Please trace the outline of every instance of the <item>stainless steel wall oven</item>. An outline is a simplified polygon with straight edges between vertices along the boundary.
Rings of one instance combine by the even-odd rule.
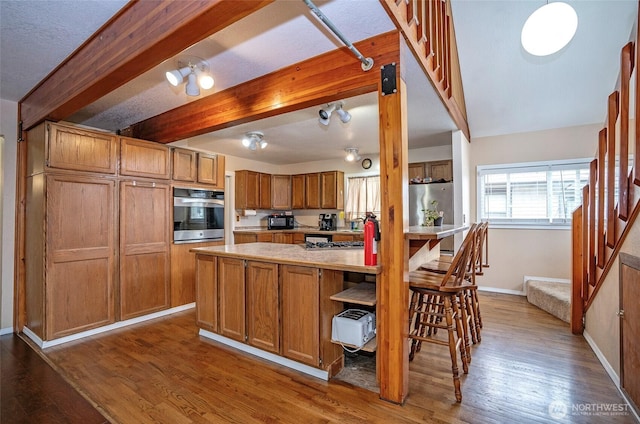
[[[183,188],[173,188],[173,194],[174,242],[192,242],[224,239],[224,191],[214,190]]]

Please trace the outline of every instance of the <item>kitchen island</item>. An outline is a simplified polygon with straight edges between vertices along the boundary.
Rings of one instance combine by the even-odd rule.
[[[241,350],[323,379],[329,379],[343,368],[344,360],[342,346],[331,341],[331,322],[333,317],[344,309],[345,302],[330,298],[346,291],[345,274],[357,273],[375,281],[380,273],[379,266],[364,266],[364,249],[319,249],[307,250],[304,246],[274,243],[248,243],[191,249],[196,255],[196,319],[201,335]],[[372,285],[374,301],[375,305],[375,285]]]

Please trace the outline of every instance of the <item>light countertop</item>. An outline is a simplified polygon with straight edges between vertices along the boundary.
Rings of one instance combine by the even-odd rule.
[[[411,226],[405,233],[405,239],[414,240],[429,240],[440,239],[451,236],[457,233],[462,232],[468,229],[469,225],[444,225],[440,226]]]
[[[364,266],[364,249],[331,249],[321,250],[305,249],[304,245],[273,243],[252,243],[194,248],[189,251],[199,254],[226,257],[230,257],[284,264],[363,273],[370,274],[378,274],[382,271],[379,266]]]
[[[317,227],[297,227],[293,229],[286,229],[270,230],[266,227],[238,227],[233,230],[234,233],[254,233],[258,232],[283,233],[283,232],[290,233],[302,233],[325,234],[355,234],[353,235],[363,234],[363,230],[352,230],[345,227],[343,228],[339,228],[334,231],[319,230]]]

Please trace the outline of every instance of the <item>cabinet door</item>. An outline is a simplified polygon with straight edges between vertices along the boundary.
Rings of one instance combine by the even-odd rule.
[[[50,123],[47,125],[48,137],[48,144],[46,154],[46,164],[48,168],[56,168],[112,174],[116,173],[117,143],[116,137],[107,133],[94,132]]]
[[[45,340],[51,339],[109,324],[115,321],[114,291],[115,287],[115,244],[116,236],[115,181],[96,178],[67,175],[58,176],[50,175],[46,177],[46,273]],[[42,258],[28,258],[40,261]]]
[[[310,209],[319,209],[321,201],[320,198],[320,188],[321,182],[320,173],[311,173],[305,175],[305,192],[306,190],[305,208]]]
[[[275,353],[280,353],[279,306],[278,264],[248,261],[246,271],[246,284],[247,326],[248,343],[255,347]]]
[[[284,210],[291,209],[291,175],[272,175],[271,186],[271,205],[272,209],[279,209]]]
[[[257,172],[245,170],[240,170],[235,172],[235,209],[257,209],[259,205],[260,194],[259,173]]]
[[[340,171],[321,172],[321,203],[320,207],[323,209],[344,209],[344,173]]]
[[[216,154],[210,154],[198,153],[197,182],[205,184],[210,184],[217,187],[222,188],[224,187],[224,157]]]
[[[197,284],[196,289],[196,322],[198,326],[214,332],[218,332],[218,302],[217,257],[206,255],[196,255],[195,266],[195,271]]]
[[[173,164],[172,169],[172,179],[180,181],[195,182],[196,180],[197,167],[196,158],[196,152],[186,149],[174,148],[172,151],[172,160]]]
[[[311,365],[315,367],[319,366],[319,339],[320,335],[319,316],[319,270],[315,268],[281,265],[282,303],[282,333],[283,355],[288,358]]]
[[[244,260],[241,259],[218,257],[218,282],[219,304],[219,324],[220,334],[235,340],[245,342],[245,267]]]
[[[256,241],[259,242],[273,242],[273,236],[275,235],[269,232],[260,232],[256,234]]]
[[[272,242],[277,243],[292,244],[293,240],[293,234],[291,233],[274,233],[273,235]]]
[[[292,234],[294,235],[293,236],[292,243],[296,244],[300,244],[305,243],[305,233],[301,233],[297,232]]]
[[[271,174],[259,173],[259,209],[271,209]]]
[[[292,203],[292,209],[301,209],[305,208],[305,174],[298,174],[291,177]]]
[[[170,186],[164,184],[144,182],[122,181],[120,187],[120,305],[121,319],[127,319],[165,309],[169,307],[170,242],[169,237],[171,226],[169,215],[171,204]]]
[[[349,241],[354,241],[354,235],[348,234],[334,234],[332,238],[332,241],[336,242]]]
[[[170,154],[169,147],[158,143],[148,141],[122,137],[120,145],[121,153],[120,174],[123,175],[165,179],[169,179],[170,173]]]
[[[234,233],[234,243],[237,244],[248,243],[252,243],[257,242],[257,234],[253,233]]]
[[[430,169],[430,176],[434,181],[438,180],[453,181],[452,172],[452,161],[448,160],[446,161],[439,161],[429,162],[428,165]]]
[[[171,245],[171,269],[170,292],[170,303],[171,307],[175,307],[191,303],[195,301],[196,283],[195,254],[189,250],[197,247],[204,247],[220,245],[225,245],[221,240],[216,242],[176,244]]]
[[[421,163],[410,163],[408,167],[409,179],[410,180],[414,178],[421,178],[421,179],[428,175],[425,174],[425,167],[424,163],[420,162]]]

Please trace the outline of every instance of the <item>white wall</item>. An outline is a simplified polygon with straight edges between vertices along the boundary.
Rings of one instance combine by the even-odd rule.
[[[17,151],[17,103],[0,99],[0,134],[4,135],[5,142],[0,144],[0,162],[3,166],[0,170],[0,214],[1,218],[0,237],[1,241],[0,250],[1,263],[0,268],[1,277],[0,294],[0,334],[13,332],[13,300],[14,266],[15,216],[15,195]]]
[[[514,293],[522,293],[524,276],[569,279],[571,275],[571,229],[559,230],[498,229],[489,227],[489,258],[490,268],[486,269],[484,276],[478,279],[478,285]],[[476,183],[478,166],[508,163],[584,158],[594,158],[597,147],[598,131],[602,128],[601,124],[574,127],[493,137],[472,138],[470,145],[471,218],[471,222],[477,221],[476,209],[477,203]]]

